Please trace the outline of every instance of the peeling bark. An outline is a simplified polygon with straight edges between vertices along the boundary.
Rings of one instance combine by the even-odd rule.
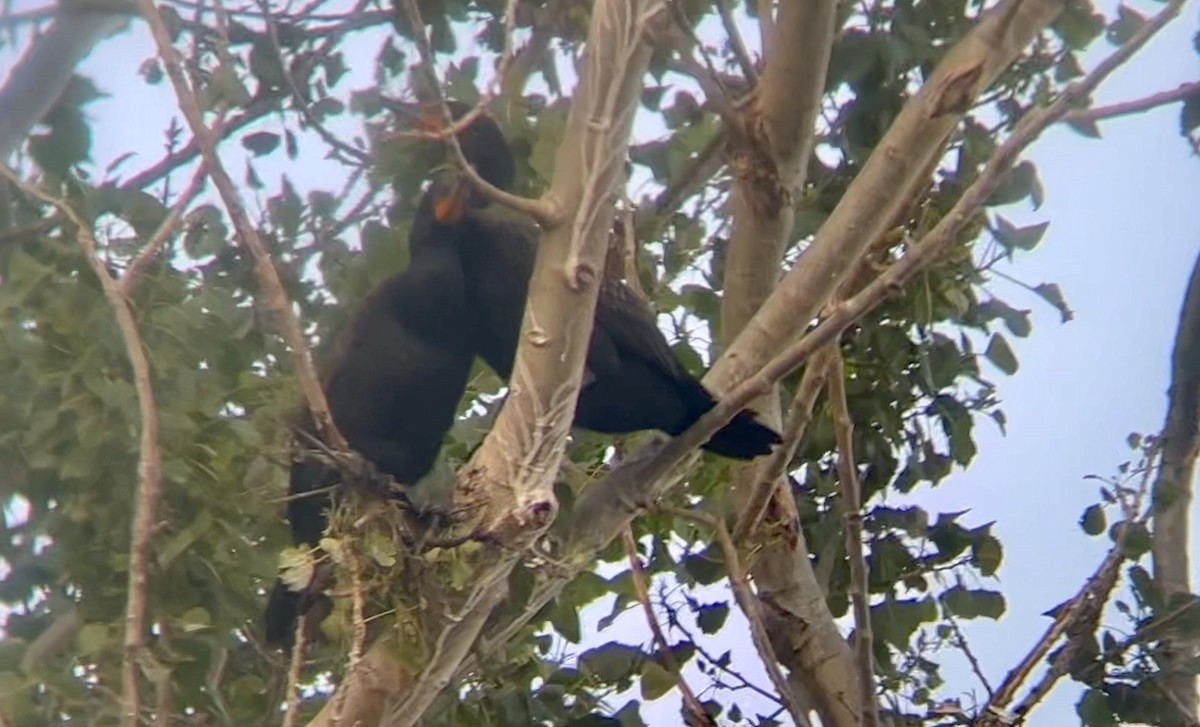
[[[1189,565],[1189,519],[1197,457],[1200,453],[1200,257],[1192,272],[1179,320],[1172,360],[1172,379],[1169,391],[1168,411],[1163,436],[1162,460],[1153,491],[1153,575],[1164,598],[1181,597],[1191,593]],[[1164,681],[1177,707],[1186,713],[1192,722],[1199,721],[1196,677],[1189,674],[1169,674]],[[1167,668],[1173,668],[1195,657],[1200,645],[1194,641],[1168,637],[1164,638],[1168,662]]]
[[[805,182],[835,31],[837,3],[831,0],[812,2],[783,0],[774,29],[778,42],[773,42],[755,98],[757,103],[742,117],[743,125],[732,134],[734,185],[732,194],[733,230],[724,283],[723,330],[727,346],[759,309],[779,281],[781,264],[794,224],[794,198]],[[799,526],[798,513],[785,478],[778,478],[772,500],[773,521],[765,526],[772,536],[758,539],[761,548],[750,569],[765,626],[774,637],[773,652],[798,679],[824,725],[860,725],[861,698],[852,655],[832,617],[813,572],[806,540]],[[752,507],[762,462],[733,468],[735,506],[740,510]],[[778,426],[782,419],[776,386],[756,406],[766,420]]]

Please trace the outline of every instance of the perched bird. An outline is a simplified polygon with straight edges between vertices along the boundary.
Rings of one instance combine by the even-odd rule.
[[[380,284],[361,305],[321,381],[334,422],[351,447],[380,472],[407,486],[415,483],[432,469],[445,434],[451,427],[475,357],[473,323],[467,302],[460,259],[452,242],[456,229],[439,224],[433,207],[451,191],[435,182],[421,198],[409,236],[410,263],[407,269]],[[300,454],[291,465],[287,511],[294,542],[315,547],[326,529],[329,489],[339,483],[342,475],[332,463]],[[327,613],[330,604],[314,583],[299,593],[278,580],[270,596],[264,620],[267,643],[290,648],[297,618],[321,605]],[[299,428],[310,437],[317,434],[311,416],[306,409]],[[303,449],[314,449],[307,436],[297,435],[296,444]],[[307,626],[315,626],[325,614],[309,618]]]
[[[625,433],[653,428],[678,436],[716,404],[714,398],[677,359],[657,325],[654,312],[620,279],[603,277],[599,291],[595,317],[574,424],[581,428],[604,433]],[[535,225],[493,205],[464,178],[458,178],[435,205],[439,220],[457,233],[446,242],[455,246],[461,257],[469,304],[477,321],[477,352],[505,381],[511,376],[535,257],[538,232]],[[465,157],[482,178],[501,190],[510,190],[516,174],[513,154],[496,121],[484,113],[456,135]],[[756,421],[750,411],[742,410],[704,445],[705,450],[736,459],[749,459],[766,453],[781,439],[777,433]],[[451,115],[461,119],[471,108],[459,102],[450,102]],[[442,117],[426,114],[421,121],[428,128],[439,128]]]

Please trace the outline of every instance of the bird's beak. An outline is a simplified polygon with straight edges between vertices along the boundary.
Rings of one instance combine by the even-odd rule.
[[[434,208],[435,217],[438,222],[445,224],[455,223],[462,219],[466,214],[470,189],[470,182],[460,176],[452,182],[449,190],[435,201]]]

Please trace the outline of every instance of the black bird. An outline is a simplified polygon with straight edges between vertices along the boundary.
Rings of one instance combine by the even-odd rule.
[[[475,354],[461,262],[452,243],[456,229],[438,224],[433,206],[450,191],[435,182],[421,198],[409,236],[410,266],[379,285],[361,305],[322,380],[334,422],[351,447],[379,471],[406,485],[414,484],[430,471],[464,392]],[[341,473],[330,463],[300,454],[291,465],[287,511],[294,542],[315,547],[326,529],[329,489],[341,481]],[[330,603],[315,582],[299,593],[277,580],[264,616],[267,643],[290,649],[298,616],[309,613],[308,627],[314,627],[328,612]],[[299,428],[311,438],[317,431],[306,409]],[[314,449],[309,438],[299,434],[295,443],[304,449]]]
[[[654,428],[677,436],[715,405],[714,397],[679,362],[658,327],[652,310],[621,281],[607,276],[601,282],[583,381],[574,422],[580,428],[606,433],[624,433]],[[537,229],[533,223],[495,207],[463,177],[458,179],[436,206],[440,221],[457,228],[453,241],[461,256],[470,307],[477,316],[478,354],[506,381],[511,375],[536,251]],[[516,174],[513,154],[497,123],[485,113],[457,134],[461,150],[481,177],[499,189],[510,190]],[[766,453],[781,439],[777,433],[756,421],[750,411],[742,410],[703,447],[713,453],[737,459],[749,459]],[[464,103],[450,102],[452,117],[461,118],[471,109]],[[441,117],[426,114],[422,120],[427,129],[442,126]]]

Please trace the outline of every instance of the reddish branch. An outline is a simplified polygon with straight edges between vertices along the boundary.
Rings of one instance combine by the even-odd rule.
[[[1097,107],[1077,109],[1067,115],[1066,120],[1095,121],[1146,112],[1158,107],[1186,100],[1194,96],[1200,95],[1200,81],[1182,84],[1175,89],[1154,94],[1138,99]]]

